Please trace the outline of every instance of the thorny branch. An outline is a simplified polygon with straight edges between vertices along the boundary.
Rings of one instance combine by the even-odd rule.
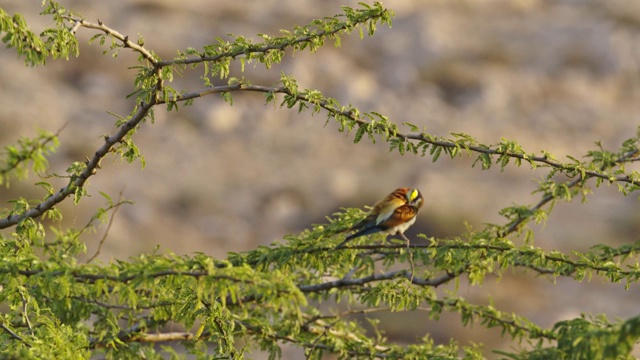
[[[145,59],[155,66],[157,67],[158,61],[154,55],[140,44],[137,43],[130,40],[128,36],[124,35],[113,29],[105,25],[99,19],[97,24],[82,19],[78,19],[70,17],[65,18],[74,24],[71,31],[74,35],[79,27],[83,27],[98,30],[122,42],[123,46],[127,48],[130,48],[141,54]]]
[[[309,102],[309,98],[302,94],[295,94],[284,87],[270,87],[248,84],[233,84],[235,85],[215,86],[209,87],[196,91],[177,96],[171,99],[173,101],[184,101],[204,96],[213,93],[237,91],[251,91],[264,93],[281,94],[295,96],[299,101]],[[477,153],[489,155],[505,155],[522,160],[540,163],[562,170],[567,170],[567,165],[561,162],[553,160],[546,156],[538,156],[515,153],[511,153],[482,146],[478,146],[468,145],[468,149]],[[574,186],[590,177],[596,177],[611,182],[622,182],[640,186],[640,182],[627,175],[612,176],[595,170],[584,170],[585,178],[579,177],[573,180],[570,184]],[[441,140],[437,140],[423,134],[412,134],[396,133],[392,135],[398,138],[415,140],[425,142],[433,145],[456,149],[459,145],[452,141]],[[332,114],[349,118],[362,126],[368,125],[369,121],[356,117],[352,110],[343,110],[334,108],[328,101],[321,101],[316,104]],[[615,161],[613,165],[619,164],[634,160],[633,158],[639,154],[640,150],[636,149],[629,152]],[[535,207],[539,208],[551,199],[549,199],[542,203]]]
[[[101,160],[111,151],[113,147],[124,139],[126,135],[140,123],[146,116],[148,112],[155,104],[154,102],[140,104],[130,120],[123,124],[114,135],[105,138],[104,144],[95,152],[93,157],[86,162],[86,168],[76,177],[72,177],[67,185],[47,198],[36,206],[18,214],[12,214],[7,217],[0,220],[0,230],[17,224],[27,218],[36,218],[42,215],[46,211],[51,209],[66,198],[74,193],[77,189],[82,188],[89,178],[97,173]]]

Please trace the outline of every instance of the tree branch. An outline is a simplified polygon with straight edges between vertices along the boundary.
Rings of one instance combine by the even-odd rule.
[[[566,183],[567,188],[572,188],[591,177],[598,177],[612,182],[612,180],[610,176],[591,171],[585,171],[586,177],[578,177]],[[511,223],[505,230],[498,233],[497,237],[503,237],[516,231],[520,225],[528,219],[528,217],[520,217]],[[535,205],[530,208],[528,212],[533,213],[556,197],[548,193]],[[613,164],[621,164],[637,155],[640,151],[637,148],[628,152],[616,160]],[[615,177],[614,181],[625,182],[636,185],[640,185],[637,181],[631,179],[628,175]],[[602,172],[605,168],[604,166],[601,169]],[[559,167],[555,163],[554,167]]]
[[[35,207],[18,214],[12,214],[5,218],[0,219],[0,230],[17,224],[27,218],[35,218],[40,216],[45,212],[64,200],[78,189],[83,187],[86,182],[91,176],[95,175],[101,161],[111,150],[114,146],[118,143],[145,118],[148,112],[155,104],[153,101],[149,103],[143,103],[138,106],[137,110],[127,122],[121,126],[115,134],[105,138],[105,143],[95,152],[93,157],[86,162],[86,168],[76,177],[72,177],[67,185],[55,193],[51,195]]]
[[[99,242],[98,247],[95,252],[85,263],[89,263],[93,261],[100,253],[103,245],[107,238],[115,217],[122,204],[127,203],[123,199],[122,194],[123,196],[123,190],[121,190],[119,195],[120,199],[118,203],[117,203],[111,207],[109,207],[114,209],[109,219],[108,223],[102,238]]]
[[[369,121],[355,115],[351,109],[343,110],[337,109],[328,101],[311,101],[307,95],[292,92],[284,87],[272,87],[249,84],[233,84],[235,85],[214,86],[174,97],[169,101],[184,101],[204,96],[213,93],[237,91],[252,91],[264,93],[282,94],[294,96],[297,100],[319,106],[332,114],[348,118],[362,126],[370,125]],[[483,146],[466,145],[465,148],[476,153],[488,155],[503,155],[526,161],[544,164],[562,171],[575,171],[575,169],[561,162],[553,160],[546,156],[538,156],[502,151]],[[589,177],[596,177],[611,182],[622,182],[640,186],[640,181],[633,179],[627,175],[612,176],[601,172],[603,171],[584,170],[585,177],[579,177],[570,182],[574,186]],[[454,141],[438,140],[422,134],[407,134],[396,132],[391,136],[404,140],[408,139],[419,141],[446,148],[457,148],[461,146]],[[639,149],[635,149],[616,160],[613,164],[619,164],[630,160],[640,153]],[[536,206],[539,208],[551,199],[548,199]]]
[[[413,277],[411,271],[405,270],[398,270],[384,273],[375,273],[368,276],[353,279],[349,278],[345,278],[316,284],[298,286],[299,290],[305,293],[312,293],[326,291],[334,289],[344,288],[364,285],[368,283],[395,279],[404,277],[412,283],[421,286],[430,286],[437,287],[455,278],[464,272],[460,270],[454,273],[452,272],[433,279],[427,278],[421,278]]]
[[[164,67],[176,65],[185,65],[196,64],[204,62],[215,62],[221,59],[226,58],[238,59],[241,56],[249,57],[253,54],[265,54],[275,50],[281,51],[299,44],[306,43],[312,43],[317,39],[330,38],[341,32],[351,30],[368,21],[373,21],[384,17],[389,14],[388,10],[379,8],[376,13],[370,13],[353,20],[340,22],[339,25],[329,30],[323,30],[312,32],[314,29],[304,28],[312,33],[306,36],[291,37],[288,41],[284,41],[274,44],[252,44],[230,51],[222,52],[213,56],[206,56],[203,54],[198,57],[160,61],[157,64],[158,67]],[[278,38],[274,40],[280,40],[284,38]]]
[[[16,333],[3,324],[1,322],[0,324],[0,328],[8,333],[15,339],[23,343],[28,347],[31,347],[31,344],[30,344],[24,340],[21,336]]]
[[[154,343],[158,342],[181,341],[186,341],[194,339],[194,335],[189,332],[171,332],[169,333],[164,333],[150,334],[146,333],[142,334],[126,339],[126,342],[150,342]]]
[[[105,25],[99,19],[97,24],[81,19],[70,17],[64,17],[74,24],[70,31],[75,34],[75,33],[79,27],[84,27],[89,29],[93,29],[101,31],[110,36],[120,41],[124,47],[133,49],[140,54],[155,67],[158,66],[158,61],[155,56],[143,46],[130,40],[128,36],[124,35],[113,29]]]

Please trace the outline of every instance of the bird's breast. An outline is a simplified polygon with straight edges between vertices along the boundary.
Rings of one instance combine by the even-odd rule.
[[[394,235],[398,233],[403,233],[411,226],[415,223],[416,219],[415,215],[414,217],[409,220],[394,227],[387,229],[385,232],[391,235]]]

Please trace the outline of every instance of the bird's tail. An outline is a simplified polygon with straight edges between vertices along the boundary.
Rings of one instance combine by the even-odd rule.
[[[380,228],[373,226],[374,227],[369,227],[355,233],[345,238],[345,240],[337,246],[337,247],[333,249],[336,250],[343,248],[345,244],[352,240],[361,236],[363,236],[371,234],[380,231]]]
[[[345,247],[343,246],[354,238],[350,237],[352,236],[348,236],[344,241],[334,248],[334,250],[338,250]]]

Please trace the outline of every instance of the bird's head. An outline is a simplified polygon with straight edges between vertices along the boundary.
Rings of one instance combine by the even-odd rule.
[[[407,200],[407,204],[408,204],[417,208],[421,208],[423,204],[424,200],[422,196],[422,195],[418,189],[406,189],[406,193],[405,196]]]

